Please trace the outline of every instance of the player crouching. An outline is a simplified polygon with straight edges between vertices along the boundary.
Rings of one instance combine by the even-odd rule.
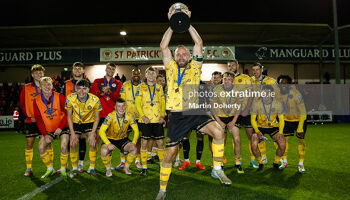
[[[103,142],[101,149],[101,157],[104,164],[106,168],[106,177],[112,177],[111,160],[111,153],[116,147],[123,153],[129,153],[126,160],[125,166],[123,170],[125,174],[131,174],[129,167],[135,158],[137,153],[136,143],[139,136],[139,132],[138,128],[137,123],[133,115],[125,112],[126,106],[125,100],[120,98],[116,100],[115,110],[108,114],[100,129],[99,133],[101,138]],[[134,131],[134,134],[132,142],[129,140],[127,130],[130,125]]]

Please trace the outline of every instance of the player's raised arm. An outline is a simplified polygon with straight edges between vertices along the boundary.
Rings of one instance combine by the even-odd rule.
[[[195,44],[193,50],[193,55],[195,58],[199,58],[202,59],[203,55],[203,43],[202,39],[194,27],[193,28],[192,24],[188,30]],[[194,59],[197,61],[201,61],[202,60],[198,60]]]
[[[167,66],[170,61],[172,58],[171,52],[169,48],[170,39],[171,39],[173,32],[171,28],[169,27],[164,34],[161,42],[160,45],[162,56],[162,58],[164,66]]]

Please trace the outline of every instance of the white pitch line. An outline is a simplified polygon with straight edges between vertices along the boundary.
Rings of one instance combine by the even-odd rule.
[[[32,192],[25,195],[17,199],[18,200],[28,200],[32,198],[38,194],[39,193],[44,191],[48,189],[54,185],[58,183],[63,180],[63,177],[61,176],[48,183],[39,187],[40,188],[37,188],[33,191]],[[84,168],[88,166],[89,164],[89,162],[85,162],[84,164]],[[69,175],[67,171],[67,178],[69,178]]]
[[[42,192],[48,189],[54,185],[58,183],[63,180],[63,177],[61,176],[48,183],[39,187],[40,188],[37,188],[33,191],[32,192],[25,195],[20,198],[16,199],[19,200],[28,200],[32,198],[37,195],[37,194]]]

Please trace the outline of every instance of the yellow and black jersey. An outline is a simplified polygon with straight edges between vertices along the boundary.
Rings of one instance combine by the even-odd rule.
[[[281,95],[283,110],[285,117],[284,116],[285,121],[289,121],[294,122],[298,121],[301,119],[305,120],[306,116],[306,110],[302,95],[299,91],[293,88],[290,88],[286,94],[281,94]]]
[[[157,84],[151,85],[147,85],[146,83],[142,83],[137,87],[139,92],[136,97],[136,105],[138,112],[140,115],[139,123],[144,123],[141,117],[146,116],[149,120],[150,118],[151,123],[158,123],[160,117],[164,117],[165,115],[165,100],[162,86]]]
[[[213,114],[217,115],[219,117],[230,117],[240,113],[241,111],[243,99],[242,97],[238,97],[234,96],[235,88],[236,90],[236,85],[232,85],[230,88],[226,88],[224,84],[220,84],[222,85],[216,85],[213,90],[216,94],[215,97],[211,98],[211,106]]]
[[[277,85],[277,81],[273,78],[268,76],[262,75],[262,76],[261,80],[256,80],[255,76],[252,76],[251,78],[251,82],[253,86],[253,87],[256,91],[260,91],[262,90],[262,86],[265,85]]]
[[[271,104],[264,104],[261,98],[257,98],[253,101],[252,108],[252,114],[251,112],[252,118],[252,126],[253,124],[253,119],[256,123],[257,127],[270,128],[275,127],[279,127],[279,121],[277,120],[278,116],[284,115],[283,114],[283,108],[281,102],[277,101],[274,98]]]
[[[239,73],[235,75],[234,84],[239,84],[250,85],[252,84],[251,77],[245,74],[241,74]]]
[[[68,94],[65,105],[65,109],[74,111],[73,112],[73,123],[91,123],[95,121],[95,111],[101,111],[102,107],[100,101],[98,97],[90,93],[87,94],[87,99],[84,103],[79,100],[77,93],[73,93],[69,95]]]
[[[235,76],[234,83],[236,87],[236,91],[241,91],[245,93],[247,90],[247,92],[251,90],[252,88],[252,84],[251,77],[245,74],[236,73]],[[245,109],[247,104],[248,104],[248,98],[243,98],[241,103],[242,105],[241,111]]]
[[[135,99],[138,92],[138,86],[141,84],[137,85],[134,85],[132,81],[126,81],[123,85],[120,92],[121,98],[123,98],[126,102],[126,111],[127,113],[131,113],[136,119],[139,119],[139,114],[137,110],[136,105]]]
[[[175,110],[179,111],[183,110],[183,102],[188,100],[183,98],[183,89],[184,85],[190,85],[190,87],[194,86],[198,86],[200,84],[200,80],[202,64],[203,63],[192,60],[186,68],[179,68],[176,62],[172,59],[169,63],[165,68],[167,76],[167,86],[168,88],[166,98],[166,110]],[[178,81],[182,74],[182,78],[181,83]]]
[[[118,140],[120,140],[128,137],[128,135],[127,131],[129,126],[131,126],[134,131],[134,134],[133,143],[136,143],[139,133],[137,123],[135,117],[129,113],[125,113],[123,117],[117,117],[117,115],[116,111],[112,111],[112,112],[108,114],[103,123],[101,126],[99,133],[104,143],[108,145],[111,142],[107,139]]]

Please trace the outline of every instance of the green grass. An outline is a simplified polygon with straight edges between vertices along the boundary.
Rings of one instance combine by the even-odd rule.
[[[350,199],[348,190],[350,183],[349,160],[350,150],[349,146],[350,136],[350,124],[327,124],[325,125],[309,125],[305,141],[307,145],[305,165],[307,171],[304,175],[297,172],[298,158],[296,137],[290,138],[289,147],[288,168],[281,172],[272,169],[272,163],[275,152],[275,147],[271,142],[267,144],[267,153],[269,162],[262,172],[257,172],[249,166],[249,155],[245,131],[241,128],[243,168],[246,174],[237,174],[234,168],[234,159],[231,136],[228,137],[225,153],[229,163],[225,165],[225,172],[232,181],[232,186],[226,186],[220,185],[218,180],[210,178],[211,162],[207,136],[205,136],[205,145],[202,160],[207,169],[202,171],[197,170],[194,166],[196,155],[196,136],[192,132],[191,139],[191,151],[190,158],[192,162],[190,168],[184,172],[174,168],[167,189],[167,199],[272,199]],[[140,177],[139,172],[134,165],[131,167],[133,174],[128,176],[119,171],[113,171],[113,178],[105,178],[105,170],[99,155],[96,168],[99,175],[94,178],[86,173],[81,174],[76,178],[61,181],[50,188],[36,195],[33,199],[154,199],[159,189],[159,180],[158,165],[150,165],[148,177]],[[33,167],[34,174],[32,178],[23,177],[25,166],[24,154],[25,142],[24,136],[11,131],[0,131],[0,199],[16,199],[57,178],[59,175],[44,179],[39,178],[47,170],[39,157],[36,140],[34,151]],[[59,169],[59,140],[54,142],[55,159],[54,168]],[[119,163],[119,152],[115,150],[112,161],[114,167]],[[87,164],[88,152],[85,159]]]

